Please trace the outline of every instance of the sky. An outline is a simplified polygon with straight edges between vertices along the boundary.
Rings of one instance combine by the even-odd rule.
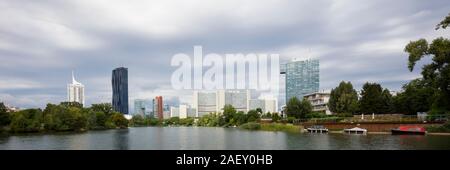
[[[325,0],[250,0],[246,1],[230,0],[203,1],[197,0],[140,0],[132,1],[110,0],[84,0],[70,1],[48,0],[38,1],[12,0],[0,0],[0,102],[23,108],[44,107],[48,103],[58,103],[67,99],[67,84],[71,82],[71,71],[74,70],[76,79],[85,85],[86,104],[111,102],[111,73],[114,68],[123,66],[129,69],[129,89],[130,109],[134,99],[150,99],[160,94],[168,104],[190,103],[192,90],[173,90],[170,80],[171,74],[178,68],[170,66],[171,57],[178,53],[193,54],[193,47],[200,44],[203,48],[203,53],[278,53],[283,63],[294,58],[316,58],[320,60],[320,89],[328,90],[337,86],[341,80],[351,81],[358,91],[364,82],[376,82],[392,90],[400,90],[402,85],[413,79],[420,77],[420,68],[410,73],[407,67],[407,55],[403,50],[408,42],[422,38],[429,40],[442,36],[448,38],[449,30],[434,30],[435,26],[450,12],[450,0],[364,0],[341,0],[337,1]],[[431,60],[427,58],[419,63],[417,68]]]

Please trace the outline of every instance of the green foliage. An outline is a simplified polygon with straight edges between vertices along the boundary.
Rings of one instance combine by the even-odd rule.
[[[110,122],[110,127],[112,124],[112,127],[119,128],[126,128],[128,127],[128,123],[129,123],[127,119],[123,116],[124,115],[118,112],[114,112],[110,118],[111,119],[106,121],[109,122]]]
[[[211,114],[205,115],[198,120],[197,125],[199,126],[212,127],[219,126],[220,115],[219,117],[218,115],[214,113],[209,113]]]
[[[272,121],[274,122],[278,122],[281,118],[278,113],[273,113],[272,116]]]
[[[246,123],[240,126],[239,127],[239,128],[249,130],[257,130],[261,129],[261,124],[254,122],[248,122],[250,123]]]
[[[356,90],[352,86],[351,82],[347,82],[343,81],[339,84],[339,86],[331,90],[330,98],[329,101],[328,106],[331,112],[338,113],[350,113],[355,114],[358,110],[358,98]]]
[[[368,82],[363,85],[363,88],[361,94],[361,98],[359,102],[360,104],[360,110],[362,113],[369,114],[375,113],[376,114],[380,114],[391,113],[393,109],[392,98],[392,97],[387,89],[383,90],[380,84],[374,83],[368,83]]]
[[[134,115],[130,121],[129,124],[130,122],[130,126],[135,126],[133,127],[142,126],[146,126],[146,123],[144,117],[140,115]]]
[[[179,125],[180,123],[180,118],[178,117],[173,117],[169,119],[167,119],[165,124],[168,125]]]
[[[259,120],[260,116],[260,113],[256,110],[250,110],[249,112],[248,110],[247,117],[247,122],[257,122],[255,121]]]
[[[285,110],[288,116],[292,116],[296,118],[306,118],[306,114],[312,112],[312,106],[310,102],[308,100],[304,99],[302,101],[298,100],[295,96],[288,101],[288,102]]]
[[[301,128],[300,126],[296,126],[292,124],[287,124],[275,123],[271,123],[269,124],[261,124],[261,128],[259,129],[266,131],[281,131],[293,133],[299,133],[301,132]]]
[[[12,132],[39,132],[41,129],[41,123],[42,111],[39,109],[26,109],[28,110],[24,110],[17,112],[12,113],[11,118],[11,122],[10,127]]]
[[[324,118],[328,116],[323,112],[311,112],[307,114],[306,113],[306,118]]]
[[[9,125],[11,121],[10,115],[11,114],[7,112],[7,109],[5,105],[3,104],[5,103],[0,103],[0,127],[4,126]]]
[[[101,112],[105,114],[105,116],[109,116],[108,117],[112,115],[113,111],[112,105],[109,103],[101,103],[99,104],[92,104],[91,109],[96,112]]]
[[[446,18],[437,25],[436,24],[436,28],[435,29],[437,30],[441,28],[444,29],[446,29],[450,23],[450,12],[448,16],[446,16]]]
[[[403,92],[399,93],[393,97],[393,102],[395,106],[395,111],[399,113],[415,114],[418,112],[426,112],[430,110],[432,105],[434,93],[435,93],[432,87],[426,82],[422,79],[415,79],[410,82],[402,87]]]
[[[180,119],[179,124],[183,126],[190,126],[194,125],[194,118],[190,117],[184,119]]]
[[[434,91],[432,99],[432,110],[438,111],[445,112],[450,110],[450,44],[450,40],[446,38],[441,37],[433,40],[430,45],[425,39],[420,39],[416,41],[412,41],[405,47],[404,51],[409,54],[408,63],[408,67],[410,71],[413,71],[416,62],[427,56],[431,56],[432,58],[431,63],[427,64],[422,67],[422,75],[423,79]],[[445,30],[450,22],[450,13],[443,21],[436,26],[436,29],[443,28]]]

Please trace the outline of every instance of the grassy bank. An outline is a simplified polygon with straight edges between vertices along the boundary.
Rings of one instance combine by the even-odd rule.
[[[302,130],[301,126],[296,126],[291,124],[273,123],[264,123],[248,122],[250,123],[246,123],[240,126],[239,127],[239,128],[249,130],[254,130],[273,131],[281,131],[293,133],[300,133]]]

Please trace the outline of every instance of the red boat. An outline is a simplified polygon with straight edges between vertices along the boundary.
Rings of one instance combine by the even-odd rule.
[[[398,128],[394,129],[391,130],[393,136],[394,135],[425,135],[426,131],[424,127],[412,126],[399,126]]]

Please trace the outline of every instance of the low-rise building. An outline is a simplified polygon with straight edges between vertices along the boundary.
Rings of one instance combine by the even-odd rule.
[[[331,115],[332,113],[329,109],[327,105],[329,101],[330,97],[330,93],[328,92],[315,92],[305,95],[304,98],[306,99],[310,102],[313,107],[313,111],[316,112],[323,112],[327,115]]]

